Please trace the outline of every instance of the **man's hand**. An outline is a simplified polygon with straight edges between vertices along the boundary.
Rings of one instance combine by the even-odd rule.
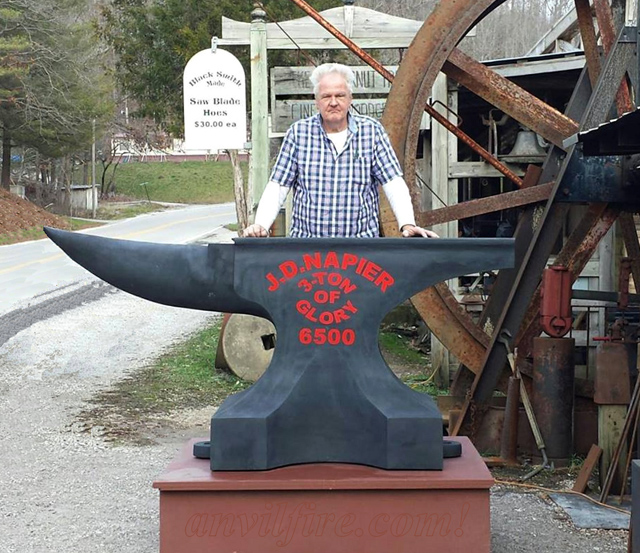
[[[414,237],[435,238],[439,238],[439,235],[429,230],[413,225],[408,224],[402,226],[401,233],[403,237]]]
[[[268,237],[268,232],[265,228],[258,224],[252,224],[246,228],[243,232],[243,237]]]

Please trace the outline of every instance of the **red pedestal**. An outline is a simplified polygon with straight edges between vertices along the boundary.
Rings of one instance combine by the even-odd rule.
[[[493,483],[491,474],[467,437],[454,438],[462,443],[462,458],[445,459],[444,471],[387,471],[358,465],[332,464],[300,465],[259,472],[210,472],[209,461],[192,457],[192,441],[153,484],[160,492],[160,553],[269,553],[273,552],[320,553],[470,552],[481,553],[490,551],[490,526],[489,489]]]

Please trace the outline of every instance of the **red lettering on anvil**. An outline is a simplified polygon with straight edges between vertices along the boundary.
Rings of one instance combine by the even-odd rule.
[[[366,258],[350,253],[339,254],[334,251],[329,251],[323,256],[322,252],[306,253],[302,255],[302,265],[298,264],[292,260],[286,260],[278,265],[279,275],[274,272],[267,273],[265,277],[269,284],[268,291],[272,292],[278,290],[281,285],[294,278],[299,274],[316,269],[352,270],[358,275],[371,282],[384,293],[395,283],[395,279],[378,265]],[[305,291],[310,291],[313,286],[329,284],[338,288],[347,294],[357,289],[357,285],[348,278],[337,272],[320,271],[313,272],[314,281],[305,280]]]
[[[266,279],[272,284],[268,289],[268,291],[272,292],[278,289],[281,283],[283,283],[297,275],[299,269],[295,262],[291,260],[288,260],[283,262],[278,266],[282,274],[281,280],[278,280],[271,272],[266,274]]]
[[[314,313],[316,312],[316,308],[312,306],[308,300],[301,300],[297,302],[296,307],[297,311],[301,314],[306,318],[312,322],[317,322],[318,319],[314,317]]]
[[[296,304],[296,310],[307,319],[312,322],[319,322],[324,325],[330,325],[339,323],[350,319],[352,314],[356,314],[358,310],[349,299],[342,307],[337,309],[324,311],[316,315],[317,309],[307,300],[299,300]]]

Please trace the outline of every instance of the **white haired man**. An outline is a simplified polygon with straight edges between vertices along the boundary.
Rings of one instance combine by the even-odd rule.
[[[374,119],[350,112],[354,75],[349,67],[339,64],[324,64],[314,69],[311,76],[318,114],[294,123],[286,134],[278,157],[256,212],[255,223],[245,229],[244,236],[265,238],[289,191],[293,188],[292,237],[379,237],[378,186],[382,187],[389,201],[403,236],[438,237],[435,233],[415,225],[415,219],[407,186],[403,178],[400,165],[382,125]]]

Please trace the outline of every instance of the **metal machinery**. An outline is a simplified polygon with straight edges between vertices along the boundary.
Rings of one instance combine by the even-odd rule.
[[[383,120],[404,169],[420,224],[427,225],[467,218],[474,215],[516,207],[523,209],[516,228],[516,269],[500,271],[479,324],[463,309],[444,282],[418,294],[411,299],[431,331],[462,364],[454,380],[452,394],[467,397],[451,433],[475,436],[495,390],[507,390],[509,349],[518,348],[520,361],[531,356],[534,338],[542,334],[540,280],[551,253],[569,222],[573,221],[554,262],[568,269],[572,283],[579,276],[601,240],[616,221],[620,222],[635,284],[640,283],[640,250],[632,213],[640,210],[640,190],[637,158],[627,155],[633,147],[604,152],[598,157],[585,157],[581,134],[629,111],[637,124],[626,126],[639,145],[637,103],[639,26],[625,27],[619,16],[633,2],[621,0],[574,0],[586,61],[564,114],[455,48],[462,38],[482,19],[502,4],[505,0],[440,0],[409,47],[394,79],[382,66],[315,13],[303,0],[292,0],[362,59],[393,82]],[[459,141],[517,185],[516,191],[420,213],[420,191],[415,176],[415,153],[418,145],[420,119],[424,110],[458,137]],[[427,103],[439,71],[524,126],[534,131],[551,145],[541,167],[530,165],[523,180]],[[383,205],[381,218],[387,237],[397,232],[391,211]],[[526,377],[531,375],[531,365],[519,362],[519,369]],[[597,33],[592,14],[597,18]]]

